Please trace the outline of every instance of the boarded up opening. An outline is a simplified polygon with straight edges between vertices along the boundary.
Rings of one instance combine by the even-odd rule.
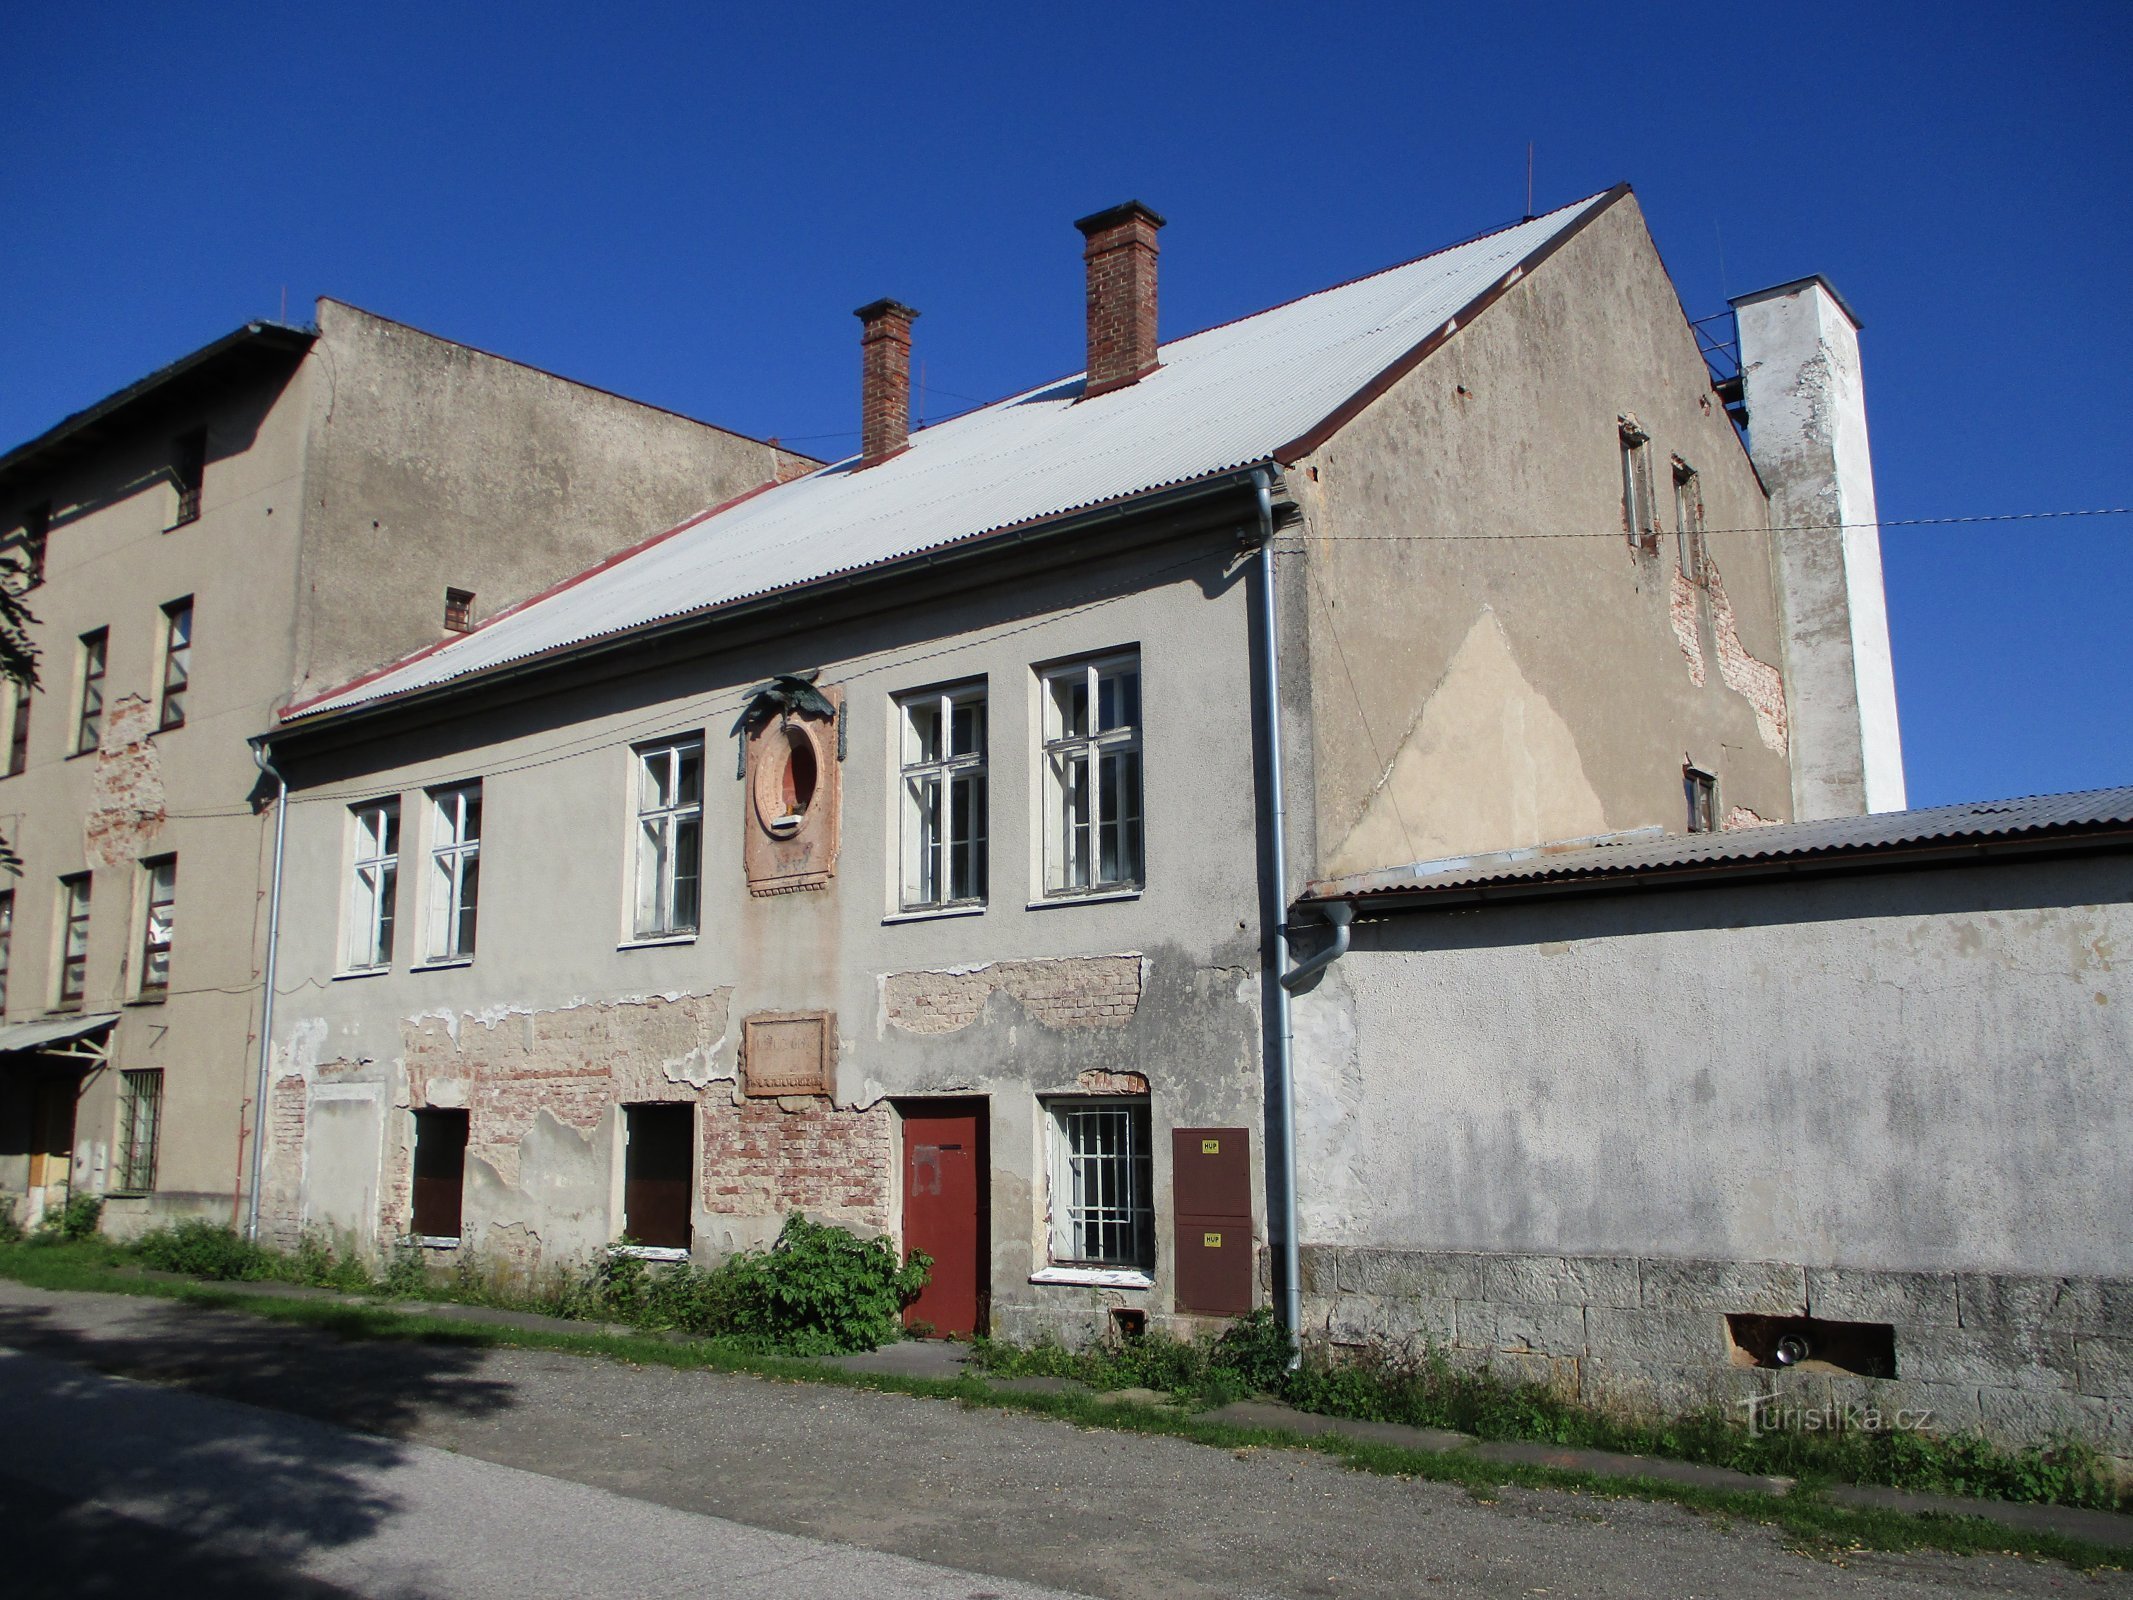
[[[924,1251],[933,1261],[927,1286],[906,1312],[907,1326],[923,1325],[935,1335],[969,1337],[989,1331],[989,1108],[983,1100],[899,1101],[903,1133],[903,1242],[907,1251]]]
[[[690,1203],[693,1169],[694,1115],[690,1105],[646,1104],[625,1107],[626,1130],[624,1234],[631,1242],[646,1246],[687,1249],[691,1242]]]
[[[412,1225],[414,1234],[426,1238],[457,1240],[461,1235],[465,1156],[469,1134],[469,1114],[466,1110],[426,1109],[415,1111]]]

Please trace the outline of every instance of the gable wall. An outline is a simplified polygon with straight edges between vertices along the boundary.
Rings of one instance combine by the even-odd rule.
[[[1306,516],[1301,564],[1306,572],[1317,824],[1315,875],[1324,876],[1657,824],[1684,829],[1683,760],[1718,773],[1722,814],[1738,807],[1766,821],[1790,818],[1780,641],[1769,544],[1767,528],[1767,500],[1723,411],[1633,197],[1607,210],[1287,476]],[[1617,415],[1629,412],[1648,430],[1663,534],[1657,552],[1639,553],[1625,535]],[[1716,581],[1706,600],[1680,576],[1669,457],[1677,453],[1699,472]]]

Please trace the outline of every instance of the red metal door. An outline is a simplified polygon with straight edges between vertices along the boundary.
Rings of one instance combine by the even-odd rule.
[[[903,1106],[903,1237],[906,1251],[923,1250],[933,1261],[928,1285],[906,1312],[907,1324],[928,1323],[937,1336],[970,1336],[979,1332],[987,1292],[985,1204],[989,1166],[985,1144],[987,1115],[982,1102],[936,1102]]]

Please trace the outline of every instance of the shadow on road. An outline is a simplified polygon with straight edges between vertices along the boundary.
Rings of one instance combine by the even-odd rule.
[[[167,1304],[102,1310],[88,1326],[55,1307],[0,1305],[0,1421],[11,1447],[0,1467],[0,1506],[33,1514],[8,1520],[46,1532],[37,1549],[46,1569],[0,1573],[5,1592],[100,1593],[108,1575],[167,1569],[187,1582],[161,1592],[325,1595],[286,1570],[309,1552],[362,1541],[399,1509],[386,1477],[407,1452],[399,1442],[425,1414],[489,1415],[513,1404],[512,1386],[478,1376],[481,1348],[451,1341],[342,1341],[329,1333]],[[201,1403],[171,1387],[244,1405]],[[114,1384],[99,1372],[150,1381]]]

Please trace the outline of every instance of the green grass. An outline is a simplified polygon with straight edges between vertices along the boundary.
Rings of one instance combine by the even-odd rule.
[[[476,1348],[545,1350],[674,1369],[716,1372],[906,1395],[1055,1419],[1084,1428],[1165,1436],[1232,1451],[1276,1448],[1312,1451],[1359,1471],[1460,1486],[1481,1500],[1493,1500],[1507,1487],[1566,1491],[1599,1500],[1638,1499],[1673,1503],[1710,1516],[1774,1528],[1805,1554],[1838,1561],[1850,1552],[1930,1550],[2053,1559],[2083,1571],[2123,1569],[2133,1551],[2054,1535],[2007,1528],[1988,1520],[1844,1506],[1829,1501],[1809,1479],[1784,1496],[1718,1490],[1648,1478],[1619,1478],[1545,1466],[1487,1461],[1464,1451],[1423,1452],[1333,1435],[1305,1437],[1277,1429],[1235,1426],[1178,1407],[1103,1400],[1087,1392],[1023,1393],[996,1389],[975,1373],[948,1380],[852,1371],[803,1357],[769,1354],[729,1341],[637,1332],[499,1327],[375,1303],[271,1297],[238,1286],[142,1276],[125,1250],[102,1239],[0,1245],[0,1275],[40,1288],[145,1295],[312,1328],[346,1339],[400,1340]],[[994,1346],[994,1372],[1009,1364]],[[1146,1358],[1125,1368],[1146,1375]],[[1054,1357],[1035,1357],[1036,1364],[1058,1365]]]

